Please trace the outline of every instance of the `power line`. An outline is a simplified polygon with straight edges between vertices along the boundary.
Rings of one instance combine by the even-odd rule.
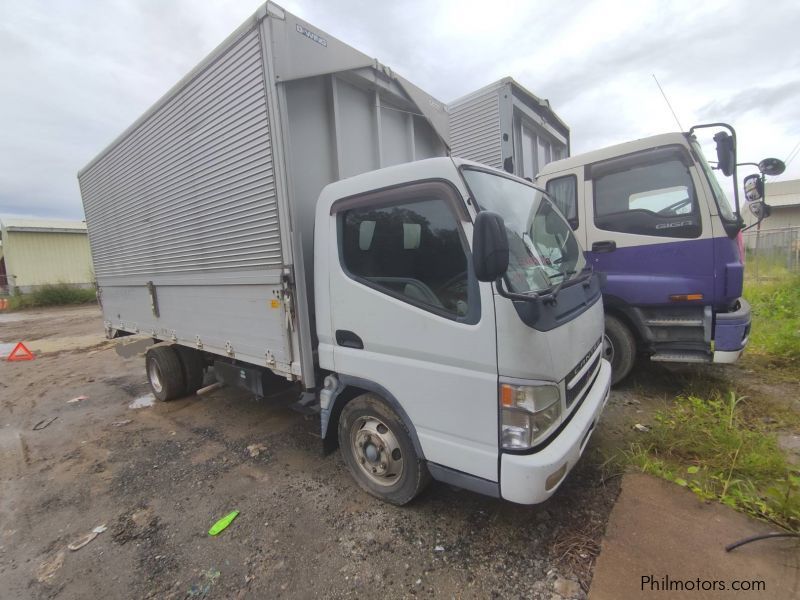
[[[784,160],[785,169],[788,169],[788,167],[791,163],[800,153],[800,140],[789,153]],[[785,170],[783,174],[772,178],[773,182],[785,176],[787,170]]]
[[[784,161],[787,167],[793,159],[797,156],[799,151],[800,151],[800,141],[798,141],[798,142],[789,154]]]

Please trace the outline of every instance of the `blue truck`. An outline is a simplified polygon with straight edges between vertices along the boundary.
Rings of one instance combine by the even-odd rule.
[[[734,363],[747,345],[751,323],[750,306],[742,296],[744,267],[741,234],[743,224],[737,188],[735,131],[724,123],[694,126],[689,132],[669,133],[628,142],[549,163],[537,175],[536,184],[546,190],[564,214],[585,249],[588,262],[605,277],[603,295],[606,317],[604,354],[612,366],[614,384],[629,375],[637,355],[645,355],[655,362]],[[706,159],[699,140],[709,133],[708,128],[713,128],[717,154],[713,169]],[[729,203],[714,171],[733,177],[734,204]],[[748,205],[755,214],[765,215],[757,194],[748,194]]]

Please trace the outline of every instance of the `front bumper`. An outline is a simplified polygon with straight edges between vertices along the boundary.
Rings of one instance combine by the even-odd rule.
[[[527,455],[501,454],[500,492],[503,499],[522,504],[535,504],[545,501],[554,493],[577,462],[586,447],[591,434],[608,399],[611,379],[611,366],[606,360],[601,360],[600,369],[594,383],[578,409],[572,416],[566,427],[543,450]]]
[[[738,308],[730,312],[719,312],[715,314],[714,341],[714,351],[713,362],[720,363],[733,363],[739,358],[748,342],[751,324],[751,311],[749,303],[743,298],[738,298]]]

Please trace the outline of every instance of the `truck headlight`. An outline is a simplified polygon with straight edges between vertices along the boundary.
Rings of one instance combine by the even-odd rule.
[[[500,384],[501,426],[500,436],[502,449],[523,450],[531,448],[557,425],[561,412],[560,392],[557,386],[548,384],[536,385],[522,385]]]

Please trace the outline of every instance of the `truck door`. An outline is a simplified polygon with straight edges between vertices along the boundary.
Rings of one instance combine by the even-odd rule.
[[[493,300],[490,287],[479,285],[472,272],[469,245],[473,229],[459,192],[446,182],[426,182],[406,185],[337,202],[333,206],[330,283],[333,360],[337,372],[376,382],[398,401],[414,425],[426,459],[492,481],[498,481],[498,427],[496,338]]]
[[[589,259],[597,271],[605,272],[608,278],[604,293],[605,302],[619,301],[632,306],[675,305],[675,297],[700,294],[706,299],[713,297],[713,244],[708,211],[700,200],[700,181],[686,149],[676,145],[648,150],[592,164],[585,169],[586,244]]]

